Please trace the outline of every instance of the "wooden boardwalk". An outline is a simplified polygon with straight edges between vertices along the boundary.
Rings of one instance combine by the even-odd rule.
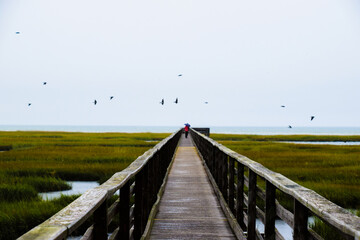
[[[151,232],[150,239],[236,239],[226,219],[206,174],[205,170],[193,144],[189,136],[187,139],[182,136],[180,142],[172,168],[169,175],[164,194],[160,202],[159,210],[155,218],[153,227]]]

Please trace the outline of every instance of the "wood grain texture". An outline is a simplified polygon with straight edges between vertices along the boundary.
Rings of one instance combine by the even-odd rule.
[[[159,211],[156,216],[150,237],[150,239],[236,239],[221,209],[221,207],[213,191],[201,161],[194,147],[190,138],[182,138],[166,185],[164,194],[160,202]]]

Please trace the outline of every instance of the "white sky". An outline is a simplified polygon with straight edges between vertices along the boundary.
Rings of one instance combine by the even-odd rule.
[[[360,1],[356,0],[189,0],[139,0],[135,1],[113,0],[0,0],[0,125],[18,124],[75,125],[158,125],[175,126],[188,122],[194,126],[332,126],[360,126]],[[310,123],[310,115],[315,115],[315,119]],[[158,104],[164,97],[165,105]],[[95,99],[99,102],[96,106],[92,103]],[[179,97],[179,104],[172,103]]]

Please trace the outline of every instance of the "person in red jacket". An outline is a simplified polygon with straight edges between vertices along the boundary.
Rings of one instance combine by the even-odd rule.
[[[185,134],[185,138],[187,138],[189,130],[190,124],[186,123],[184,128]]]

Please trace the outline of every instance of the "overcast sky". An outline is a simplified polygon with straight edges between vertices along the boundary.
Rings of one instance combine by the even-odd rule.
[[[177,126],[187,122],[197,126],[360,126],[360,1],[356,0],[178,0],[139,0],[135,1],[113,0],[0,0],[0,125],[18,124],[33,125],[155,125]],[[159,104],[164,97],[165,105]],[[316,117],[310,122],[311,114]],[[177,97],[180,103],[173,103]],[[92,104],[96,98],[97,105]]]

